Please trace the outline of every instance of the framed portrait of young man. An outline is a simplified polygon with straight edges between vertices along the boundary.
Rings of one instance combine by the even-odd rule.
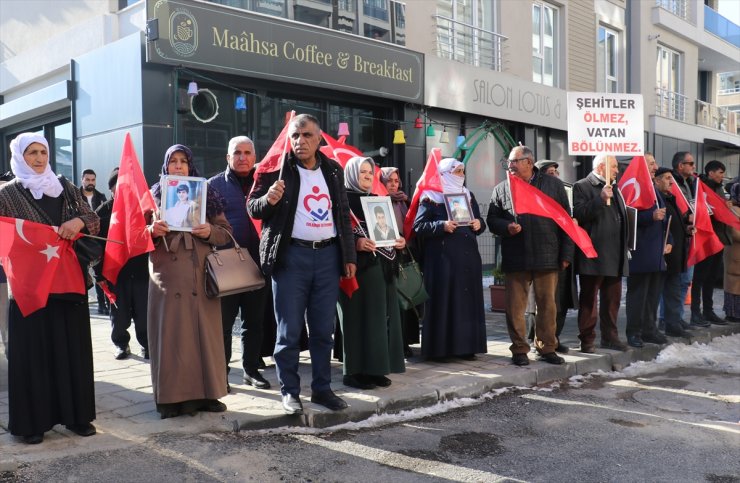
[[[473,220],[473,213],[468,196],[464,193],[458,193],[456,194],[444,194],[444,198],[449,220],[457,222],[460,225],[469,225]]]
[[[162,188],[160,212],[161,219],[166,221],[170,229],[174,231],[192,231],[192,227],[205,223],[206,219],[206,203],[207,187],[206,178],[170,175],[162,176],[160,183]]]
[[[387,196],[379,197],[371,196],[361,198],[363,211],[367,225],[367,229],[369,238],[374,241],[377,247],[393,247],[400,233],[397,224],[392,205],[391,198]]]

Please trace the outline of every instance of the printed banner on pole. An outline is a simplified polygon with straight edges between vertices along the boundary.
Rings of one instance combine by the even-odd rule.
[[[618,156],[644,155],[644,128],[643,97],[639,94],[619,94],[576,92],[567,92],[568,139],[568,151],[570,155],[589,155],[608,154]]]

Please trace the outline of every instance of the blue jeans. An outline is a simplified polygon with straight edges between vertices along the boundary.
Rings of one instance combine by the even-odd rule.
[[[299,358],[301,333],[304,325],[307,321],[309,332],[309,346],[312,368],[312,392],[330,390],[331,374],[330,358],[333,345],[333,339],[336,304],[338,300],[341,257],[338,243],[319,249],[308,248],[291,245],[287,247],[282,265],[273,272],[272,280],[273,296],[277,328],[277,334],[274,352],[277,374],[283,395],[290,394],[297,397],[300,393]]]
[[[681,297],[679,307],[679,319],[683,320],[684,310],[684,303],[688,290],[693,278],[694,270],[694,266],[690,266],[685,272],[681,272],[680,277],[680,295]],[[664,297],[661,295],[659,306],[659,318],[665,320],[665,316]]]

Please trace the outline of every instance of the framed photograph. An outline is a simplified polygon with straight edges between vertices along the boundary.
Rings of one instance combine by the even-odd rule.
[[[473,220],[473,212],[469,201],[465,193],[458,193],[456,194],[444,194],[444,198],[449,220],[458,222],[459,225],[469,225]]]
[[[368,197],[361,197],[363,211],[367,225],[368,237],[375,242],[377,247],[393,247],[399,237],[399,231],[392,205],[391,198],[387,196],[379,197]]]
[[[572,215],[573,203],[573,188],[572,184],[564,182],[563,181],[563,185],[569,202],[571,215]]]
[[[161,219],[166,221],[170,229],[174,231],[191,231],[194,226],[205,223],[206,219],[206,202],[207,186],[205,178],[183,176],[167,175],[161,177],[160,183],[162,188],[160,212]]]

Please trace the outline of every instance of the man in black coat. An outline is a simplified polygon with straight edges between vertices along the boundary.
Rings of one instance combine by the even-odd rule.
[[[657,329],[656,319],[661,286],[661,277],[666,268],[664,253],[669,253],[672,249],[672,239],[664,246],[666,230],[668,229],[665,202],[660,192],[656,189],[656,205],[644,210],[637,210],[637,224],[636,247],[629,262],[629,276],[627,280],[626,307],[627,322],[626,333],[628,345],[637,348],[643,347],[643,342],[664,344],[668,341]],[[656,161],[650,153],[646,153],[645,157],[651,178],[658,169]]]
[[[528,353],[530,349],[527,339],[525,313],[530,285],[534,286],[534,292],[537,308],[535,336],[535,345],[542,361],[554,364],[562,364],[565,360],[554,352],[559,345],[556,335],[556,304],[555,299],[559,272],[566,269],[572,262],[574,245],[572,241],[552,219],[527,214],[515,216],[508,179],[500,183],[494,188],[487,218],[489,229],[496,235],[502,237],[502,269],[506,274],[506,315],[507,327],[512,343],[510,347],[513,363],[517,365],[529,365]],[[530,148],[518,145],[511,152],[508,159],[508,169],[511,176],[516,176],[529,183],[556,201],[570,214],[570,208],[564,186],[558,178],[541,173],[534,165],[534,155]]]
[[[575,183],[573,191],[574,215],[580,225],[589,235],[598,254],[597,258],[588,259],[579,249],[576,256],[576,271],[579,275],[580,287],[578,322],[582,353],[593,353],[595,349],[597,310],[597,298],[600,294],[600,305],[598,314],[600,321],[602,348],[626,351],[629,347],[618,339],[617,318],[621,297],[622,277],[629,275],[628,262],[628,222],[624,201],[618,189],[613,186],[618,170],[617,159],[612,155],[599,155],[593,159],[593,171],[585,178]]]
[[[253,141],[245,136],[236,136],[229,141],[226,157],[227,165],[225,170],[209,179],[208,186],[216,189],[225,199],[224,214],[233,229],[233,235],[239,245],[247,250],[257,264],[259,264],[259,237],[246,209],[247,196],[252,188],[255,172],[256,152]],[[243,382],[260,389],[270,389],[270,383],[258,372],[263,334],[263,323],[267,290],[263,287],[257,290],[221,297],[222,323],[227,371],[228,375],[232,352],[232,330],[237,313],[241,313],[240,335],[242,352]],[[232,242],[220,248],[233,247]]]
[[[662,195],[665,201],[666,217],[671,219],[669,228],[672,240],[672,250],[665,256],[666,270],[661,272],[662,284],[661,291],[664,303],[664,313],[665,335],[676,337],[688,337],[692,335],[684,329],[681,318],[681,309],[683,305],[681,290],[681,281],[682,275],[686,270],[689,244],[693,233],[693,227],[689,221],[689,212],[685,213],[681,212],[671,191],[671,187],[675,182],[670,169],[661,167],[657,170],[654,180],[656,188]]]
[[[354,278],[356,267],[356,254],[349,216],[349,208],[342,167],[319,151],[321,133],[318,120],[311,115],[300,114],[290,122],[288,130],[292,151],[282,160],[283,170],[257,174],[254,188],[248,198],[248,212],[253,218],[262,220],[262,237],[260,243],[260,261],[264,275],[272,276],[273,298],[278,331],[274,357],[281,389],[283,410],[288,414],[302,414],[303,408],[300,399],[300,379],[298,371],[300,337],[303,326],[307,321],[313,377],[311,401],[333,410],[345,409],[348,404],[332,392],[330,358],[333,341],[335,306],[338,298],[340,277]]]
[[[102,204],[106,202],[106,196],[96,189],[96,173],[91,169],[85,169],[82,174],[82,183],[80,190],[83,199],[85,199],[91,207],[95,212]],[[101,288],[96,283],[95,287],[98,304],[97,314],[108,315],[110,312],[110,306],[108,301]]]

